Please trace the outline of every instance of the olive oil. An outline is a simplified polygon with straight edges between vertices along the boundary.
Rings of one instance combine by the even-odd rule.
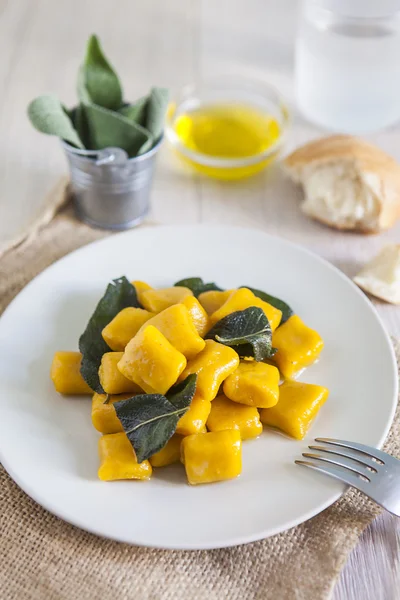
[[[281,134],[280,125],[274,117],[251,105],[235,103],[217,103],[202,106],[193,110],[182,113],[175,118],[174,129],[182,145],[188,150],[203,155],[196,160],[195,155],[188,156],[180,155],[199,171],[209,176],[230,180],[250,176],[260,171],[276,157],[276,151],[266,157],[257,157],[275,145]],[[223,160],[224,164],[219,163],[213,159]],[[240,163],[244,158],[244,164]]]

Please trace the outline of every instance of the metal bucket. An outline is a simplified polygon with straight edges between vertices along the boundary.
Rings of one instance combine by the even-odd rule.
[[[106,229],[119,230],[127,229],[135,226],[142,222],[149,210],[149,198],[156,156],[162,140],[148,152],[135,158],[129,158],[126,152],[119,148],[108,148],[98,151],[80,150],[64,142],[62,144],[66,154],[70,169],[71,185],[71,190],[78,216],[82,220],[93,226]]]

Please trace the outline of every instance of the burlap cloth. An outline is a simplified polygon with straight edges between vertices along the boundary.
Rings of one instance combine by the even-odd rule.
[[[134,547],[96,537],[65,523],[43,509],[22,492],[0,466],[0,599],[5,600],[126,600],[178,600],[182,599],[233,600],[271,599],[276,600],[317,600],[329,598],[338,575],[363,530],[380,512],[380,508],[352,489],[331,507],[302,525],[263,541],[228,549],[205,551],[164,551]],[[65,182],[61,182],[49,197],[46,210],[31,228],[0,253],[0,307],[1,311],[28,282],[50,264],[74,249],[106,235],[103,231],[92,229],[77,221],[64,197]],[[399,408],[384,448],[392,454],[400,458],[400,413]],[[400,346],[395,343],[397,354],[400,360]]]

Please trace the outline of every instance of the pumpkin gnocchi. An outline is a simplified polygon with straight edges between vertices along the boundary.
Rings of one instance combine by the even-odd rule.
[[[121,479],[149,479],[157,469],[176,463],[173,468],[185,468],[188,484],[195,485],[231,479],[240,475],[242,468],[242,441],[268,434],[268,428],[277,429],[295,439],[303,439],[317,414],[330,393],[324,386],[298,382],[292,379],[319,358],[323,347],[322,337],[302,321],[286,303],[259,290],[242,287],[224,291],[214,283],[204,283],[199,277],[182,280],[172,287],[156,288],[142,281],[122,277],[110,283],[79,340],[79,352],[55,352],[50,376],[57,392],[69,395],[92,394],[92,424],[102,435],[99,441],[100,466],[97,477],[105,481]]]
[[[80,370],[81,366],[82,356],[80,352],[57,351],[54,355],[52,363],[50,376],[57,392],[67,395],[76,395],[91,394],[92,390],[82,376]]]

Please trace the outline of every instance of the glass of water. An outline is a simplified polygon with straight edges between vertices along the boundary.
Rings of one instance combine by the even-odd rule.
[[[334,131],[355,134],[369,133],[386,127],[400,120],[400,0],[302,0],[301,4],[295,57],[296,67],[296,96],[299,110],[310,121]]]

